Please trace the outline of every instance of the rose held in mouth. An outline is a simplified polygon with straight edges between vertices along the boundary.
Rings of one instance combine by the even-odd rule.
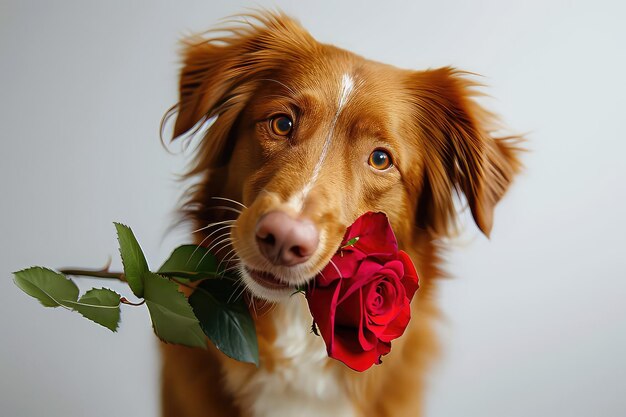
[[[357,219],[347,230],[340,249],[307,289],[306,296],[312,316],[325,342],[329,356],[341,361],[356,371],[365,371],[373,365],[381,363],[381,357],[391,351],[391,341],[403,335],[410,319],[410,302],[419,286],[417,273],[409,255],[399,250],[395,237],[385,214],[368,212]]]

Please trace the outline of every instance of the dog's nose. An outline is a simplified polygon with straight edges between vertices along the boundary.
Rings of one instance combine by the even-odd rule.
[[[317,248],[319,241],[319,234],[315,226],[311,221],[304,219],[295,219],[286,213],[281,211],[272,211],[261,217],[257,224],[256,231],[256,242],[262,254],[271,262],[276,265],[291,266],[303,263],[310,258]]]

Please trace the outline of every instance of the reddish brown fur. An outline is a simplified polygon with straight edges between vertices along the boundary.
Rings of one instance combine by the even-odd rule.
[[[338,363],[328,364],[339,369],[352,402],[363,416],[420,416],[424,377],[438,349],[431,325],[437,314],[433,297],[435,279],[440,276],[438,239],[449,234],[455,220],[454,192],[463,192],[479,229],[488,235],[492,227],[494,206],[505,192],[520,166],[517,156],[516,137],[493,137],[493,116],[475,102],[475,85],[465,73],[449,68],[421,71],[407,71],[371,61],[335,47],[318,43],[294,21],[283,15],[256,15],[256,23],[236,26],[226,36],[209,40],[199,37],[186,40],[180,86],[180,100],[174,134],[179,137],[199,122],[220,114],[200,146],[189,176],[201,175],[200,183],[191,189],[185,213],[198,228],[226,217],[210,207],[218,204],[210,197],[220,196],[244,202],[249,208],[238,218],[234,248],[252,264],[261,265],[250,236],[259,217],[270,210],[285,208],[285,200],[302,187],[319,156],[326,127],[333,116],[337,79],[345,72],[353,73],[361,81],[337,126],[332,153],[302,211],[328,238],[311,272],[326,265],[340,241],[346,226],[365,211],[384,211],[388,215],[402,248],[410,253],[420,274],[421,286],[413,305],[413,318],[406,334],[396,341],[384,364],[359,375]],[[245,416],[247,405],[217,382],[223,372],[253,375],[255,367],[234,362],[212,348],[206,351],[163,345],[163,407],[165,416]],[[271,323],[273,310],[256,317],[262,366],[271,369],[282,359],[273,354],[272,342],[277,334]],[[395,170],[385,175],[370,172],[357,161],[381,143],[393,151]],[[290,113],[299,127],[292,143],[269,136],[264,120],[276,113]]]

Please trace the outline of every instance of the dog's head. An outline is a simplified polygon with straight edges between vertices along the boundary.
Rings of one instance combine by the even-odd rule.
[[[402,246],[410,246],[416,234],[428,234],[434,238],[446,234],[455,216],[454,193],[459,190],[464,194],[478,227],[487,235],[491,231],[494,206],[506,190],[518,166],[513,144],[506,138],[494,138],[490,133],[490,115],[473,100],[473,85],[462,72],[449,68],[413,72],[374,62],[335,47],[317,42],[294,21],[282,15],[262,15],[253,23],[232,28],[224,37],[211,39],[193,38],[186,41],[180,84],[180,98],[174,136],[182,135],[207,120],[215,119],[201,143],[191,175],[200,174],[206,178],[192,197],[192,214],[198,223],[211,218],[207,213],[213,195],[241,201],[246,205],[231,229],[232,246],[239,260],[243,281],[254,295],[273,302],[293,294],[294,288],[307,282],[327,264],[339,245],[347,226],[366,211],[386,212]]]

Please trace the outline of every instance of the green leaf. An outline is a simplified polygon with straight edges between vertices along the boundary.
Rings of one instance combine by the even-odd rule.
[[[146,273],[144,283],[144,298],[150,313],[155,333],[164,342],[179,344],[191,347],[206,347],[206,340],[198,321],[185,296],[178,290],[177,285],[165,278],[153,273]]]
[[[36,298],[46,307],[55,307],[62,306],[79,312],[85,317],[114,331],[117,329],[120,316],[120,295],[108,289],[93,289],[84,294],[78,301],[79,289],[73,282],[62,274],[40,267],[33,267],[15,273],[15,283],[26,293]]]
[[[347,241],[345,245],[342,246],[342,248],[346,248],[352,246],[357,243],[360,238],[360,237],[357,236]]]
[[[114,223],[117,230],[118,240],[120,247],[120,252],[124,268],[125,278],[134,294],[138,297],[143,297],[144,290],[143,275],[149,272],[147,262],[141,248],[138,243],[132,231],[129,227],[119,223]]]
[[[203,281],[189,298],[190,303],[203,331],[220,351],[230,357],[239,361],[253,363],[258,366],[259,362],[258,344],[255,326],[246,304],[242,297],[233,297],[240,287],[234,281],[223,279]]]
[[[74,301],[64,300],[63,303],[81,314],[85,317],[115,332],[118,327],[120,319],[120,295],[114,291],[105,288],[97,289],[88,290],[77,302]]]
[[[72,281],[61,274],[46,268],[38,267],[33,267],[13,273],[16,285],[29,295],[39,300],[41,304],[47,307],[57,307],[62,305],[62,300],[76,301],[79,293],[78,287]]]
[[[213,277],[217,275],[217,260],[215,256],[207,251],[205,247],[193,245],[182,245],[174,250],[170,256],[158,271],[158,273],[170,276],[185,278],[191,281],[202,279],[209,277]]]

